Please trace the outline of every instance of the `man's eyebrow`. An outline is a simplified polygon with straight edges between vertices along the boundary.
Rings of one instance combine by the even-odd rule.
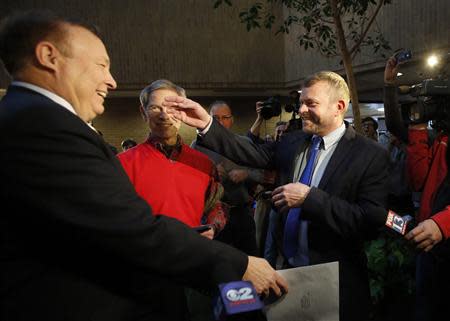
[[[300,99],[301,102],[317,102],[319,101],[313,98],[308,97],[304,99]]]
[[[107,57],[102,57],[100,58],[101,62],[105,63],[107,66],[110,66],[110,59]]]
[[[152,103],[149,103],[147,106],[147,108],[152,107],[164,108],[163,107],[163,106]]]

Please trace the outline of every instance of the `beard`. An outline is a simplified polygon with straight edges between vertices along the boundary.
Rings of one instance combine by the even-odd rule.
[[[312,134],[317,134],[319,130],[319,124],[317,120],[315,120],[308,116],[302,115],[302,129],[305,133]]]

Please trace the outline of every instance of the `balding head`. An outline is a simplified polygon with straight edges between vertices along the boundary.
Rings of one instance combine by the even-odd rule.
[[[231,109],[227,103],[223,101],[214,101],[210,106],[210,115],[214,118],[223,126],[228,129],[232,129],[231,128],[233,124],[233,117]]]

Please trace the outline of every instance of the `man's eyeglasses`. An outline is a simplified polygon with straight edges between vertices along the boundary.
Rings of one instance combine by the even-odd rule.
[[[214,115],[213,118],[220,122],[220,121],[224,121],[232,119],[234,117],[231,115],[226,115],[222,116]]]

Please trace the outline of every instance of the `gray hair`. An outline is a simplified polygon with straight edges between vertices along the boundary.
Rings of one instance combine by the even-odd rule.
[[[230,111],[231,113],[231,108],[228,103],[222,100],[214,100],[209,106],[209,110],[210,114],[212,113],[213,109],[217,108],[215,107],[218,106],[226,106]]]
[[[181,87],[176,85],[170,81],[165,79],[160,79],[153,82],[142,90],[139,97],[141,105],[145,108],[147,108],[150,101],[151,94],[157,90],[161,89],[165,89],[172,90],[178,94],[179,96],[186,97],[186,93],[184,89]]]

